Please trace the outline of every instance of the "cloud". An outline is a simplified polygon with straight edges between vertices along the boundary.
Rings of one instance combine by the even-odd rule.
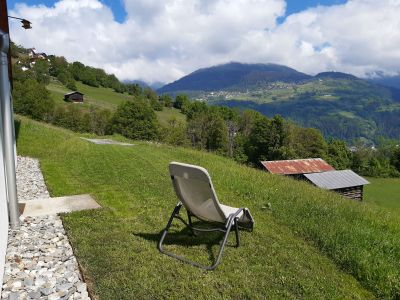
[[[315,7],[287,17],[281,25],[276,22],[278,18],[284,16],[286,3],[282,0],[123,0],[127,15],[124,23],[116,22],[109,7],[96,0],[61,0],[52,7],[41,5],[32,6],[17,4],[11,14],[32,20],[33,29],[26,31],[19,28],[19,24],[11,23],[11,34],[14,41],[27,47],[35,47],[40,51],[62,55],[71,61],[78,60],[86,64],[102,68],[117,75],[121,79],[138,79],[150,82],[160,81],[169,82],[199,68],[230,61],[278,63],[290,66],[307,73],[315,73],[328,70],[346,71],[361,76],[374,71],[391,73],[400,71],[400,22],[398,16],[400,12],[400,0],[383,0],[378,2],[371,0],[354,0],[342,5]]]

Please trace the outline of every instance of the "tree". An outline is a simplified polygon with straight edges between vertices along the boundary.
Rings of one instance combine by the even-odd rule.
[[[35,80],[31,79],[28,79],[22,82],[20,81],[15,81],[14,84],[13,96],[14,102],[14,111],[19,114],[26,115],[38,120],[48,121],[51,120],[52,115],[54,108],[54,100],[50,96],[49,92],[44,85],[40,84]]]
[[[69,65],[65,57],[61,56],[62,57],[54,56],[50,56],[50,69],[49,71],[51,76],[58,77],[59,74],[63,72],[65,73],[69,72],[70,74]]]
[[[76,84],[74,79],[71,73],[67,70],[64,70],[59,73],[58,74],[57,78],[63,85],[72,90],[76,90]]]
[[[212,108],[208,106],[207,105],[206,103],[198,101],[190,102],[185,102],[185,99],[182,107],[181,108],[181,112],[185,114],[189,120],[193,118],[197,115],[211,112]],[[214,113],[219,113],[217,112],[216,112]]]
[[[156,92],[150,88],[148,87],[144,88],[143,91],[144,97],[150,101],[155,100],[153,101],[158,101],[158,96]]]
[[[32,69],[33,72],[35,73],[36,79],[39,83],[46,84],[47,84],[50,82],[49,69],[50,66],[48,61],[46,60],[37,60]]]
[[[94,69],[89,67],[85,67],[81,75],[80,73],[80,79],[83,83],[93,87],[99,87],[100,84],[99,83],[97,80],[96,73]]]
[[[335,168],[341,170],[350,168],[352,163],[352,155],[345,142],[341,140],[335,139],[333,139],[328,142],[327,155],[327,161]]]
[[[126,89],[129,94],[134,96],[138,96],[142,95],[142,89],[139,84],[135,83],[131,84],[126,84]],[[112,75],[113,76],[115,77],[116,76]]]
[[[399,173],[400,171],[400,148],[397,144],[397,148],[395,150],[393,154],[392,161],[391,160],[392,165],[396,168]]]
[[[110,134],[112,133],[111,124],[111,120],[112,114],[110,110],[106,109],[98,109],[92,106],[90,106],[89,111],[91,132],[96,133],[94,134],[101,135]]]
[[[216,151],[220,153],[226,153],[228,146],[228,136],[227,134],[228,130],[225,122],[223,118],[218,114],[209,114],[206,119],[207,123],[207,132],[208,130],[207,139],[207,150],[212,151]]]
[[[277,115],[271,121],[265,117],[257,118],[252,128],[246,143],[246,149],[245,149],[251,163],[258,165],[261,160],[274,160],[285,159],[289,157],[288,137],[287,126],[282,117]]]
[[[78,62],[74,62],[70,67],[70,69],[73,75],[75,80],[82,80],[82,76],[85,71],[85,67],[82,63]]]
[[[289,140],[288,145],[290,153],[290,158],[326,158],[328,146],[319,130],[312,128],[303,128],[293,124],[289,124],[289,129],[288,127],[289,134],[288,138]]]
[[[180,109],[184,108],[190,101],[188,96],[184,94],[180,94],[175,97],[175,101],[173,105],[175,108]]]
[[[159,97],[160,103],[161,101],[164,105],[164,106],[169,108],[172,107],[172,103],[173,101],[171,97],[167,94],[164,94]]]
[[[167,122],[168,124],[162,128],[162,132],[161,137],[162,137],[162,141],[168,144],[178,146],[188,146],[189,142],[187,134],[187,128],[184,123],[181,122],[176,119],[176,117],[171,117]]]
[[[252,127],[247,143],[246,148],[246,153],[248,157],[250,162],[256,165],[258,165],[261,160],[268,160],[268,149],[270,145],[268,135],[270,128],[270,121],[265,117],[257,120]]]
[[[125,102],[119,105],[112,119],[112,123],[113,131],[131,139],[152,140],[156,139],[158,136],[158,124],[156,116],[153,110],[145,100],[137,99],[134,101]]]

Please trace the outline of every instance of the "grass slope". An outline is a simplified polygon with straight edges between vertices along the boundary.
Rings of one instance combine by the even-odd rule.
[[[396,209],[400,211],[400,178],[367,178],[371,183],[365,187],[365,201],[377,204],[377,205],[391,209]]]
[[[71,91],[56,80],[51,80],[53,81],[45,87],[50,91],[52,97],[57,103],[65,105],[79,105],[80,108],[86,110],[92,105],[100,108],[104,108],[114,110],[116,109],[118,105],[133,98],[131,95],[118,93],[109,88],[98,87],[98,88],[86,85],[78,81],[76,82],[77,90],[85,94],[83,104],[73,104],[64,102],[64,94]],[[180,110],[173,108],[164,108],[163,111],[156,111],[156,114],[161,125],[166,125],[171,118],[175,118],[179,121],[185,123],[186,121],[186,116],[181,113]]]
[[[91,193],[104,208],[100,210],[73,213],[63,217],[67,231],[92,292],[102,299],[217,298],[358,298],[373,298],[372,291],[377,297],[395,298],[400,296],[400,218],[383,209],[343,199],[335,194],[319,190],[305,183],[269,174],[237,164],[227,159],[212,154],[186,149],[139,142],[133,147],[95,145],[82,140],[75,134],[65,130],[45,125],[22,118],[18,140],[18,149],[20,154],[39,158],[50,193],[54,196],[84,193]],[[222,263],[215,272],[205,272],[160,254],[156,248],[159,235],[177,201],[172,189],[166,166],[173,160],[202,165],[210,171],[221,202],[237,207],[248,206],[256,219],[256,227],[253,233],[241,232],[242,247],[227,247]],[[188,236],[181,226],[175,226],[176,232],[167,242],[169,249],[204,263],[210,263],[214,258],[218,241],[215,236],[196,239]],[[266,209],[268,202],[272,209]]]
[[[127,94],[116,93],[112,89],[108,88],[98,87],[93,87],[89,86],[77,81],[76,84],[77,90],[85,94],[85,100],[83,106],[90,107],[88,106],[92,105],[103,108],[114,109],[120,104],[128,100],[133,98]],[[64,103],[64,94],[71,91],[65,87],[59,82],[54,80],[46,87],[51,93],[54,100],[60,103]]]

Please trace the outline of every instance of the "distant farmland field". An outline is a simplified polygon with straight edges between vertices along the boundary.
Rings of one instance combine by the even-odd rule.
[[[365,194],[364,199],[368,202],[374,203],[380,206],[385,206],[383,207],[398,209],[400,213],[400,178],[366,178],[372,183],[365,186]]]

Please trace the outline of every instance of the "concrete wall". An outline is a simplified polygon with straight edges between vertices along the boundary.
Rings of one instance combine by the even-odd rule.
[[[3,282],[4,265],[6,252],[8,235],[8,208],[6,194],[5,178],[4,169],[3,155],[2,138],[0,134],[0,293]]]

